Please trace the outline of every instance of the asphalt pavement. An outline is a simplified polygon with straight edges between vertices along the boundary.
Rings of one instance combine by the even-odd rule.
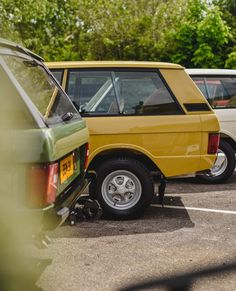
[[[45,291],[64,290],[68,291],[77,290],[118,290],[130,284],[139,282],[143,280],[157,278],[199,270],[212,266],[225,266],[229,263],[236,260],[236,172],[227,183],[219,185],[207,185],[201,184],[194,178],[173,179],[168,182],[166,190],[165,205],[163,209],[158,203],[158,198],[154,199],[152,204],[140,219],[127,221],[115,221],[102,218],[94,221],[83,221],[72,227],[68,225],[62,226],[51,234],[52,242],[48,249],[39,252],[42,257],[52,259],[52,263],[45,270],[38,282],[38,286],[42,287]],[[194,290],[236,290],[236,272],[232,273],[216,275],[194,283]]]

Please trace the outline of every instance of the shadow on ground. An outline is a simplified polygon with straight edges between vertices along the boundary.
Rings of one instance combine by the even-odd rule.
[[[172,232],[182,228],[190,228],[194,227],[194,223],[191,220],[188,213],[185,209],[175,210],[177,209],[158,208],[150,205],[139,219],[131,220],[126,220],[118,221],[106,219],[103,217],[97,220],[91,221],[85,221],[79,222],[74,226],[65,225],[61,227],[52,233],[51,237],[57,238],[62,237],[79,237],[83,238],[98,237],[106,236],[127,235],[139,234],[152,233],[157,233]],[[167,199],[164,203],[169,204],[168,200],[174,199],[176,205],[184,206],[181,200],[181,197],[171,197],[169,196],[165,198]]]
[[[158,205],[158,198],[156,195],[153,200],[152,205],[147,208],[140,219],[117,221],[102,217],[99,219],[92,221],[83,221],[79,222],[74,226],[65,225],[59,228],[51,234],[51,237],[58,238],[74,238],[86,238],[108,236],[127,235],[172,232],[184,228],[192,228],[195,226],[190,217],[186,209],[173,209],[157,207]],[[228,190],[236,190],[236,173],[224,184],[216,185],[202,184],[195,178],[176,178],[168,181],[166,191],[167,196],[164,199],[164,204],[167,205],[180,206],[185,207],[181,197],[181,194],[187,193],[191,195],[197,193],[212,192]]]

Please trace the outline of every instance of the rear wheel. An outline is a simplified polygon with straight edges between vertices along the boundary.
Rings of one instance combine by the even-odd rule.
[[[198,177],[203,181],[209,183],[215,183],[215,184],[224,182],[230,177],[231,177],[234,172],[235,168],[235,153],[233,149],[230,144],[223,140],[220,141],[219,149],[217,154],[217,158],[214,165],[211,169],[209,174],[203,175]]]
[[[92,184],[90,188],[90,195],[98,200],[105,213],[117,218],[122,219],[134,218],[141,214],[145,207],[150,204],[154,194],[154,185],[152,177],[150,173],[144,165],[135,159],[123,157],[124,158],[118,158],[106,161],[96,170],[97,174],[97,178]]]

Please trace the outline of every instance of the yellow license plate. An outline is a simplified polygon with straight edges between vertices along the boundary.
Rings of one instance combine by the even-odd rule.
[[[60,161],[60,179],[61,183],[64,183],[72,174],[73,176],[74,170],[73,155],[69,155],[69,156]]]

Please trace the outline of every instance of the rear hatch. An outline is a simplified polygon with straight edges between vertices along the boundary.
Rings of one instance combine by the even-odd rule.
[[[2,56],[2,64],[15,85],[29,113],[34,118],[34,126],[26,129],[24,126],[18,133],[15,145],[15,152],[20,160],[29,165],[29,170],[26,178],[29,182],[27,193],[30,206],[35,207],[43,207],[55,202],[57,196],[67,189],[75,179],[81,175],[84,175],[88,151],[88,131],[85,124],[80,115],[64,92],[41,62],[26,54],[7,50],[5,55]],[[31,144],[30,148],[25,145]]]
[[[88,152],[88,132],[84,120],[73,122],[51,129],[44,129],[31,131],[30,137],[28,132],[26,136],[31,139],[31,145],[36,146],[31,152],[31,156],[26,157],[27,155],[23,148],[21,153],[25,155],[24,160],[28,160],[29,166],[29,182],[30,182],[28,191],[29,195],[28,199],[31,206],[35,207],[48,205],[55,202],[56,196],[63,195],[66,190],[70,188],[72,183],[76,178],[84,176],[87,162]]]

